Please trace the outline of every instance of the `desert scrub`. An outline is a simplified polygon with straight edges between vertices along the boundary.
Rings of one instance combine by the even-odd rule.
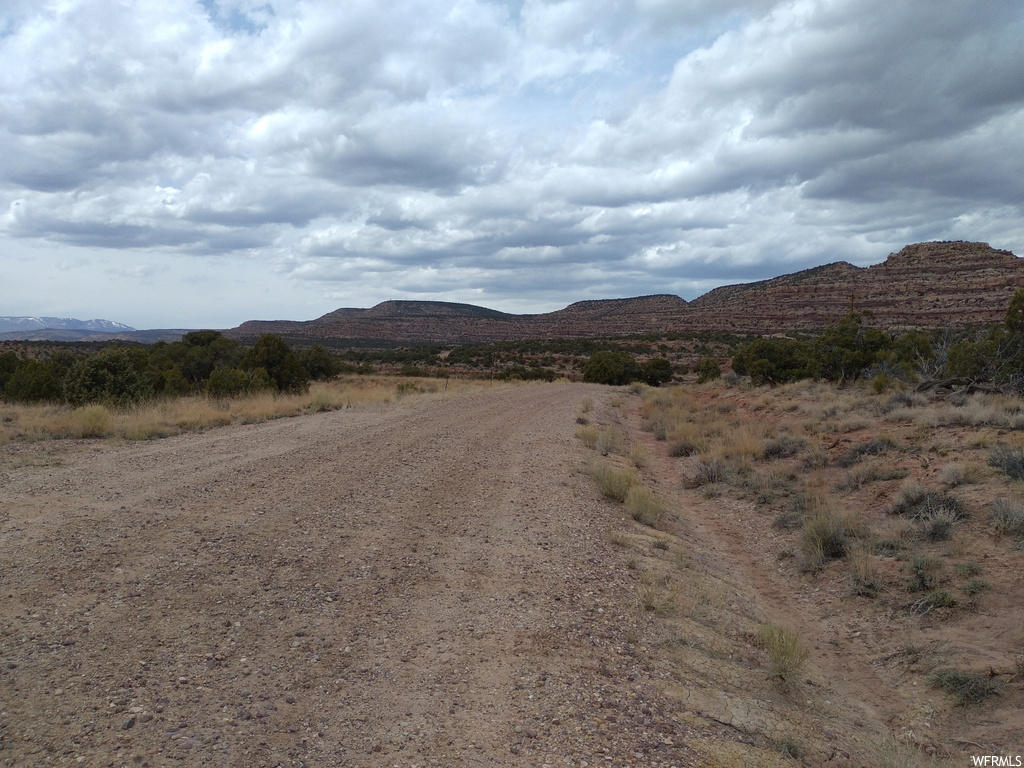
[[[626,509],[633,519],[645,525],[654,526],[665,512],[665,507],[649,489],[642,485],[634,485],[628,489],[624,502]]]
[[[691,422],[683,422],[675,426],[671,431],[666,434],[666,439],[669,444],[668,453],[670,457],[682,457],[705,451],[707,447],[707,441],[703,435],[699,426]]]
[[[632,472],[620,469],[604,463],[595,462],[588,468],[588,473],[594,480],[603,495],[619,502],[625,502],[630,490],[639,483],[639,478]]]
[[[953,608],[957,603],[955,599],[948,591],[940,590],[931,592],[915,601],[910,607],[909,612],[915,615],[926,615],[939,608]]]
[[[990,452],[989,461],[990,465],[996,467],[1009,477],[1016,480],[1024,479],[1024,449],[1017,447],[1011,447],[1004,445],[999,445]]]
[[[807,438],[783,432],[776,437],[765,440],[761,450],[761,459],[767,461],[795,456],[807,448]]]
[[[801,567],[806,572],[815,572],[821,569],[828,561],[844,557],[851,544],[851,535],[856,530],[849,519],[827,510],[821,510],[805,519],[801,529],[800,548],[802,556]]]
[[[856,466],[837,482],[834,489],[839,493],[850,493],[857,490],[870,483],[905,478],[909,472],[905,470],[892,468],[880,462],[871,462],[866,464]]]
[[[759,639],[767,654],[772,675],[780,679],[783,683],[788,685],[800,677],[809,656],[809,651],[792,630],[772,623],[766,623],[759,629]]]
[[[891,450],[902,450],[889,439],[878,439],[876,438],[862,444],[855,446],[835,460],[836,465],[844,468],[849,467],[858,462],[867,456],[875,456],[884,454]]]
[[[600,433],[596,427],[589,426],[583,426],[576,430],[575,436],[588,448],[594,449],[597,445]]]
[[[975,578],[971,579],[963,585],[963,591],[970,596],[974,596],[983,591],[989,588],[989,584],[987,580],[983,578]]]
[[[921,756],[917,745],[908,737],[897,738],[891,735],[878,744],[873,751],[878,768],[921,768]]]
[[[683,480],[688,488],[699,488],[706,485],[723,483],[726,478],[726,468],[723,462],[716,458],[709,456],[704,456],[693,459],[689,475]]]
[[[650,455],[648,449],[642,443],[634,443],[631,447],[629,453],[629,458],[632,465],[638,469],[646,468],[650,462]]]
[[[622,453],[624,446],[624,437],[622,431],[616,427],[608,427],[600,431],[595,447],[602,456],[606,456],[612,453],[618,454]]]
[[[805,470],[821,469],[828,465],[828,453],[822,447],[817,447],[807,452],[801,459],[801,464]]]
[[[660,616],[671,616],[678,613],[680,600],[678,590],[671,590],[665,593],[655,585],[645,585],[637,592],[637,600],[638,606],[642,611],[655,613]]]
[[[90,438],[96,438],[105,437],[111,432],[114,420],[113,415],[104,405],[94,404],[84,406],[71,411],[70,417],[71,425],[70,434],[75,437]]]
[[[955,525],[963,519],[964,515],[961,504],[937,503],[929,506],[921,521],[923,535],[931,542],[950,540]]]
[[[323,388],[310,392],[307,408],[311,413],[318,413],[340,409],[345,407],[345,400],[337,393]]]
[[[956,524],[967,517],[967,510],[964,504],[954,496],[940,494],[929,491],[921,484],[911,481],[903,486],[889,511],[893,514],[902,515],[918,522],[922,536],[931,541],[937,541],[949,539]]]
[[[967,707],[979,704],[991,695],[997,695],[999,691],[998,686],[988,674],[969,672],[953,669],[944,669],[934,673],[930,679],[932,686],[940,689],[954,697],[958,706]]]
[[[938,575],[941,565],[940,561],[932,557],[926,556],[915,556],[908,565],[910,577],[905,583],[905,587],[908,592],[922,592],[934,589],[938,583]]]
[[[1004,499],[997,499],[991,505],[991,517],[997,533],[1005,535],[1024,535],[1024,506],[1012,501]]]
[[[977,482],[981,477],[981,470],[977,465],[954,462],[944,465],[940,470],[939,474],[941,482],[949,488],[959,487],[958,486]]]
[[[846,560],[849,568],[854,594],[864,597],[874,597],[883,587],[883,582],[873,555],[872,547],[859,543],[851,548],[847,555]]]
[[[924,395],[908,391],[905,391],[894,394],[888,398],[881,409],[883,414],[889,414],[902,409],[912,409],[924,407],[928,404],[928,400]]]
[[[588,413],[592,411],[594,406],[594,402],[591,397],[587,396],[582,398],[580,404],[580,409],[581,413]]]
[[[980,575],[982,569],[978,563],[973,561],[962,563],[956,565],[955,570],[958,577],[965,578],[969,578]]]

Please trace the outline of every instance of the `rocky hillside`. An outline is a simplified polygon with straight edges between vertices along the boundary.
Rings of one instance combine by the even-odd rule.
[[[736,332],[771,333],[797,329],[817,330],[852,309],[873,311],[876,324],[895,330],[957,326],[974,323],[988,323],[1001,320],[1012,292],[1024,287],[1024,262],[1009,251],[993,249],[984,243],[940,242],[912,244],[889,256],[883,263],[863,268],[840,262],[764,281],[715,289],[691,303],[680,325],[687,330],[711,329]]]
[[[467,304],[415,301],[388,301],[369,309],[340,309],[311,321],[249,321],[227,333],[238,338],[251,338],[273,332],[293,339],[334,339],[403,342],[471,343],[534,338],[590,338],[639,334],[683,332],[774,333],[797,330],[817,331],[852,309],[873,311],[876,324],[895,330],[946,327],[1001,320],[1012,292],[1024,287],[1024,261],[1008,251],[994,249],[984,243],[936,242],[910,245],[878,264],[863,268],[839,262],[759,282],[718,288],[690,303],[672,295],[578,302],[558,311],[534,315],[514,315]]]
[[[534,315],[513,315],[471,305],[423,301],[388,301],[369,309],[340,309],[309,322],[275,321],[249,321],[227,333],[238,338],[252,338],[264,333],[275,333],[291,338],[316,340],[328,338],[410,342],[470,343],[535,338],[597,337],[645,333],[660,333],[673,326],[687,307],[687,303],[675,295],[657,295],[636,298],[578,302],[556,312]]]

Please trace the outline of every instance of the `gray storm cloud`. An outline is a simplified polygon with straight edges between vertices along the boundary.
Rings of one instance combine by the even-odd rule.
[[[718,284],[759,278],[840,259],[867,264],[913,240],[971,237],[1020,252],[1023,243],[1024,9],[1018,2],[827,0],[788,2],[666,2],[655,0],[304,2],[170,2],[155,4],[81,0],[57,3],[8,2],[0,17],[0,250],[4,261],[6,314],[101,314],[136,325],[232,324],[251,317],[311,317],[341,305],[363,306],[396,296],[465,301],[516,311],[551,309],[579,299],[671,291],[690,298]],[[75,264],[79,280],[46,279],[58,264]],[[63,285],[92,287],[93,305],[66,289]]]

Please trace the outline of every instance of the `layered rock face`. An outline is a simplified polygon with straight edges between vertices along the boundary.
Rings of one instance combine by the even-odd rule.
[[[994,250],[984,243],[940,242],[909,245],[883,262],[863,269],[841,262],[756,283],[723,287],[712,291],[691,303],[681,325],[688,331],[711,329],[741,333],[778,333],[793,330],[819,330],[852,310],[874,312],[873,325],[896,331],[918,328],[952,327],[1001,321],[1013,292],[1024,287],[1024,262],[1008,251]]]
[[[238,338],[252,338],[264,333],[274,333],[291,338],[316,340],[325,338],[420,343],[479,343],[510,340],[557,338],[590,338],[647,333],[661,333],[676,322],[688,304],[680,298],[670,294],[634,298],[578,302],[556,312],[533,315],[513,315],[471,305],[415,301],[388,301],[369,309],[340,309],[309,322],[272,321],[249,321],[227,333]]]
[[[873,325],[896,331],[963,326],[1001,321],[1012,293],[1024,287],[1024,261],[1008,251],[993,249],[985,243],[934,242],[909,245],[879,264],[863,268],[839,262],[759,282],[718,288],[689,303],[672,295],[578,302],[556,312],[533,315],[515,315],[466,304],[414,301],[388,301],[369,309],[339,309],[310,322],[250,321],[227,333],[238,338],[250,338],[273,332],[294,339],[341,339],[405,343],[474,343],[522,339],[581,338],[705,331],[710,332],[772,334],[793,331],[819,331],[852,310],[874,312]]]

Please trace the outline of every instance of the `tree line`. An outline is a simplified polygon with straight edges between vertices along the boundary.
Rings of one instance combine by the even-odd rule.
[[[941,383],[973,384],[1021,390],[1024,373],[1024,290],[1019,290],[1011,299],[1003,322],[983,328],[924,331],[917,330],[895,335],[869,326],[870,314],[851,312],[819,336],[808,338],[760,338],[740,345],[734,352],[731,362],[735,374],[750,376],[752,383],[772,385],[809,378],[844,383],[860,378],[906,380],[925,386]]]
[[[75,406],[96,402],[123,407],[155,397],[206,394],[215,397],[228,397],[263,391],[282,392],[299,392],[307,390],[311,380],[328,379],[349,367],[321,346],[295,351],[277,335],[266,334],[248,348],[216,331],[203,330],[187,333],[177,342],[158,342],[150,347],[139,345],[113,345],[87,355],[61,350],[41,360],[11,352],[0,354],[0,390],[7,401],[65,403]]]

